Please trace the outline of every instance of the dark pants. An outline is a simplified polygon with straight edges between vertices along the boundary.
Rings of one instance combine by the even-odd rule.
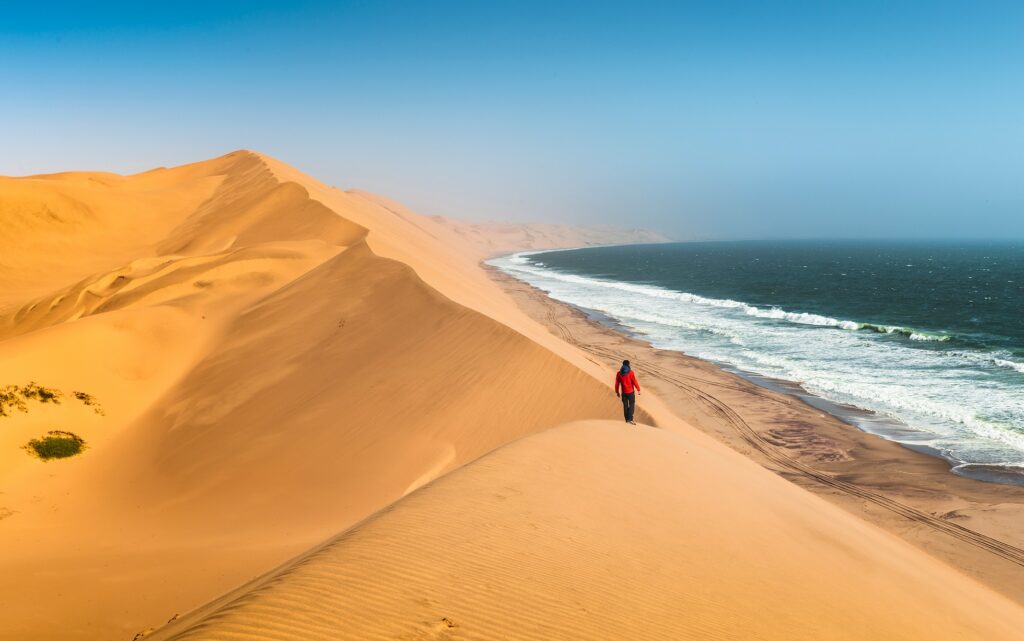
[[[634,421],[635,401],[635,393],[622,393],[621,398],[623,406],[625,422]]]

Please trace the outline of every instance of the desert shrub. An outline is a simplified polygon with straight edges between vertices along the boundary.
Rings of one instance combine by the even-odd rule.
[[[21,389],[21,395],[26,399],[33,399],[43,403],[50,403],[59,404],[63,394],[60,390],[43,387],[32,381]]]
[[[26,446],[26,450],[45,461],[57,458],[66,458],[78,454],[84,449],[85,441],[80,437],[70,432],[62,431],[50,431],[44,437],[31,440]]]
[[[27,408],[25,401],[21,393],[21,388],[13,385],[9,385],[4,387],[0,388],[0,417],[7,416],[14,410],[26,412]]]
[[[90,394],[80,391],[74,391],[72,396],[87,406],[92,407],[97,414],[104,414],[102,408],[94,396]]]
[[[32,381],[23,386],[11,385],[0,387],[0,417],[9,416],[13,411],[28,412],[28,407],[26,401],[34,401],[45,404],[60,404],[64,393],[58,389],[44,387]],[[87,406],[92,407],[97,414],[104,414],[102,408],[94,396],[85,392],[75,391],[72,396]]]

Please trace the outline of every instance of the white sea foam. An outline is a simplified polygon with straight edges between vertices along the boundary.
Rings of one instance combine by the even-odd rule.
[[[999,358],[994,358],[993,363],[1000,367],[1011,369],[1024,374],[1024,363],[1016,362],[1007,359]]]
[[[869,323],[752,305],[741,301],[711,298],[650,285],[579,276],[537,266],[522,254],[491,261],[497,266],[547,292],[554,298],[601,312],[645,336],[657,346],[724,363],[749,372],[801,383],[809,392],[837,402],[858,406],[892,418],[907,426],[893,439],[933,446],[959,465],[1024,464],[1024,397],[1011,372],[1024,372],[1024,366],[1007,353],[988,353],[971,349],[949,350],[922,349],[914,343],[949,341],[950,336],[903,327]]]
[[[501,267],[500,261],[507,261],[506,270],[565,282],[620,290],[652,297],[671,299],[695,304],[728,309],[737,309],[749,316],[773,320],[782,320],[797,324],[836,328],[853,331],[866,329],[881,333],[906,335],[910,340],[925,341],[948,341],[950,336],[929,334],[902,327],[858,322],[809,313],[787,311],[776,307],[764,308],[729,299],[716,299],[685,292],[679,292],[652,285],[642,285],[580,276],[543,268],[542,264],[530,261],[528,257],[545,251],[519,253],[490,262]]]

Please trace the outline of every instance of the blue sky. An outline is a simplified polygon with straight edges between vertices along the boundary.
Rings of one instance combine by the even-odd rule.
[[[468,218],[597,222],[656,228],[681,237],[1024,237],[1024,4],[991,2],[711,2],[701,3],[509,2],[240,2],[202,3],[183,0],[155,8],[149,3],[5,3],[0,28],[0,172],[9,176],[80,168],[131,172],[212,157],[241,147],[262,150],[339,187],[358,187],[390,195],[423,212]]]

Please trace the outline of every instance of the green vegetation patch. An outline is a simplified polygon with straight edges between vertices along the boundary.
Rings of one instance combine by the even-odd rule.
[[[95,413],[102,415],[104,414],[102,408],[94,396],[85,392],[79,391],[74,391],[72,396],[87,406],[92,407]]]
[[[4,387],[0,388],[0,417],[7,416],[14,411],[27,412],[27,407],[19,386],[9,385]]]
[[[56,389],[43,387],[34,382],[30,382],[24,386],[10,385],[0,388],[0,417],[9,415],[13,411],[27,412],[27,406],[26,401],[33,400],[42,403],[60,404],[60,399],[63,395],[61,391]]]
[[[70,432],[62,431],[50,431],[44,437],[31,440],[25,447],[28,451],[44,461],[60,458],[65,458],[79,454],[85,447],[85,441],[80,437]]]
[[[61,391],[56,389],[43,387],[31,380],[28,384],[21,389],[21,393],[24,398],[35,400],[41,403],[47,403],[60,404],[60,399],[63,395]]]
[[[27,400],[45,404],[60,404],[64,394],[61,390],[42,386],[32,380],[25,386],[11,385],[0,387],[0,417],[10,416],[14,411],[28,412]],[[104,415],[103,410],[96,398],[90,394],[76,390],[73,394],[75,399],[92,408],[97,414]]]

